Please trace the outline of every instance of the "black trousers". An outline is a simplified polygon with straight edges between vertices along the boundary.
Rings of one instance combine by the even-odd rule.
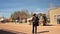
[[[32,29],[32,33],[35,33],[33,32],[37,33],[37,26],[33,25]]]
[[[43,21],[43,26],[46,26],[47,22],[45,21]]]

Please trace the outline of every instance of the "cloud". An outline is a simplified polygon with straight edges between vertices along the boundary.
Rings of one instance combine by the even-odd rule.
[[[51,8],[37,8],[34,13],[45,13]]]

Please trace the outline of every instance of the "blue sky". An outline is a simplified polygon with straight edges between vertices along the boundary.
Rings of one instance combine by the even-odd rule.
[[[18,11],[22,9],[28,9],[29,10],[29,12],[32,12],[33,11],[38,13],[38,12],[46,12],[50,8],[50,4],[52,3],[56,7],[60,6],[60,0],[0,0],[0,16],[4,16],[4,17],[10,17],[10,15],[15,11]],[[37,11],[39,11],[37,12]]]

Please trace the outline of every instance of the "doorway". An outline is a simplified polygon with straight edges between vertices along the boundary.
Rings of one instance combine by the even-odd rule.
[[[54,17],[54,21],[58,22],[56,23],[59,24],[60,24],[60,15],[55,15]]]

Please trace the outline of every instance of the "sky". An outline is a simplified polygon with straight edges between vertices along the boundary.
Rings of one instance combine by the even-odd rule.
[[[56,7],[60,6],[60,0],[0,0],[0,17],[3,16],[9,18],[12,13],[16,11],[20,11],[22,9],[26,9],[30,12],[32,12],[32,11],[36,13],[40,13],[38,12],[44,13],[48,11],[50,7],[50,4],[53,4],[54,7]]]

